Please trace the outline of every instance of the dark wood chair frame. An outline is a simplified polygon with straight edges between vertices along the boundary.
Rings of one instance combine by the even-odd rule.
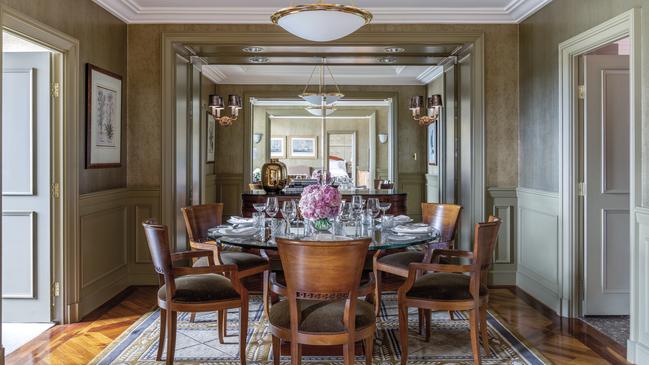
[[[297,283],[292,283],[291,279],[287,277],[287,286],[280,284],[275,280],[275,275],[271,276],[270,288],[273,293],[288,298],[290,310],[290,330],[269,324],[272,336],[273,365],[279,365],[281,353],[281,340],[290,341],[291,355],[291,365],[300,365],[302,353],[300,345],[343,345],[344,365],[350,365],[354,364],[356,342],[363,341],[365,356],[367,365],[372,365],[373,348],[376,329],[376,323],[356,331],[355,325],[356,301],[352,300],[364,296],[371,296],[374,290],[374,281],[372,277],[367,285],[360,286],[363,265],[370,242],[370,238],[350,241],[334,242],[297,241],[277,238],[278,247],[285,273],[290,269],[293,255],[289,255],[286,251],[299,252],[304,247],[314,246],[320,248],[329,248],[329,255],[336,256],[336,249],[347,247],[356,247],[358,252],[354,262],[345,261],[344,265],[355,268],[356,274],[351,277],[342,277],[333,270],[320,270],[320,275],[313,277],[306,276],[300,277]],[[327,300],[346,299],[343,321],[346,328],[346,332],[339,332],[327,333],[323,332],[313,333],[299,331],[298,326],[300,320],[297,305],[297,299],[308,299]],[[322,261],[327,261],[326,255],[319,254],[317,259],[322,267]],[[302,263],[316,258],[301,257]],[[315,260],[312,265],[318,265]]]
[[[166,365],[173,364],[175,349],[178,312],[216,312],[220,315],[229,309],[240,308],[240,361],[242,365],[246,365],[246,346],[248,327],[248,291],[240,284],[237,267],[233,265],[215,265],[214,256],[212,250],[199,250],[171,253],[169,247],[169,240],[167,226],[159,225],[154,220],[148,220],[143,223],[152,256],[154,267],[159,279],[159,287],[165,286],[166,301],[158,298],[158,305],[160,309],[160,333],[156,360],[161,361],[166,336],[167,338],[167,350]],[[178,302],[173,300],[176,289],[175,284],[175,278],[187,275],[199,275],[201,274],[211,274],[228,275],[236,292],[240,295],[240,299],[196,302]],[[172,267],[173,262],[185,261],[207,256],[209,267]],[[219,329],[218,333],[221,343],[223,334]]]
[[[222,223],[222,219],[223,203],[211,203],[202,205],[186,207],[182,208],[182,211],[191,248],[197,250],[210,250],[213,254],[215,262],[219,265],[224,264],[221,256],[223,252],[222,246],[215,241],[207,238],[206,232],[197,232],[199,225],[197,221],[200,218],[192,212],[196,207],[203,208],[210,208],[214,210],[216,217],[214,224],[219,225]],[[237,274],[238,280],[242,281],[246,278],[263,273],[263,288],[262,286],[264,305],[264,314],[268,317],[269,303],[269,286],[270,264],[267,256],[262,249],[261,256],[265,258],[267,262],[265,265],[260,265],[244,270],[237,270]],[[227,323],[227,313],[219,313],[219,323],[223,322],[223,325],[219,325],[223,332],[223,336],[227,336],[227,332],[225,324]],[[196,314],[192,312],[190,320],[193,322]],[[220,342],[223,343],[222,337],[220,337]],[[242,282],[240,286],[244,286]]]
[[[490,295],[480,295],[480,287],[487,284],[488,271],[492,264],[493,253],[497,239],[498,232],[501,222],[499,218],[490,217],[488,222],[475,224],[474,252],[457,250],[434,250],[432,263],[410,263],[408,270],[408,275],[405,283],[398,291],[398,305],[401,353],[401,364],[406,365],[408,357],[408,307],[415,307],[424,310],[426,341],[430,338],[431,325],[430,320],[432,311],[468,311],[469,315],[471,344],[473,353],[474,364],[481,364],[479,337],[482,337],[482,344],[486,354],[490,354],[487,328],[487,309]],[[408,297],[407,294],[413,286],[421,272],[466,273],[470,274],[469,289],[472,299],[462,300],[436,300]],[[469,259],[470,264],[439,264],[440,257]],[[484,236],[480,235],[482,231],[486,232]]]

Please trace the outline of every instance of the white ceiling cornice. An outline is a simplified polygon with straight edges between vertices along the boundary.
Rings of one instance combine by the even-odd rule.
[[[240,24],[270,24],[270,15],[278,9],[267,7],[229,7],[167,6],[140,6],[137,0],[92,0],[126,23],[158,24],[167,23]],[[519,23],[553,0],[512,0],[503,7],[397,7],[368,8],[374,15],[373,24],[397,24],[448,23],[459,24],[482,23]],[[180,4],[188,0],[178,0]],[[481,0],[476,0],[477,5]]]

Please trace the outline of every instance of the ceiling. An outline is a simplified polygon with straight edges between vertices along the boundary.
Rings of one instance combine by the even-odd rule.
[[[315,66],[291,65],[206,65],[201,68],[204,75],[219,84],[247,84],[262,85],[273,84],[296,85],[306,85]],[[330,66],[336,81],[339,85],[425,85],[441,74],[443,68],[435,66],[414,66],[394,65],[386,66],[367,65],[363,66]],[[318,85],[318,76],[316,70],[310,85]],[[332,84],[331,76],[327,75],[325,79],[327,84]]]
[[[374,16],[373,23],[516,23],[523,20],[550,2],[550,0],[376,0],[339,1],[344,4],[352,4],[370,10]],[[119,18],[128,23],[223,23],[227,24],[248,23],[270,23],[270,15],[275,11],[297,2],[288,0],[242,0],[238,1],[222,0],[93,0]],[[302,3],[316,2],[307,0]]]

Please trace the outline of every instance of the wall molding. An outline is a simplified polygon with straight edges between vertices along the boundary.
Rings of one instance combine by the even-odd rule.
[[[129,244],[128,257],[128,277],[129,285],[158,285],[158,278],[153,268],[148,247],[142,225],[143,221],[150,218],[160,220],[160,206],[161,196],[159,187],[155,186],[151,187],[128,187],[128,202],[127,206],[128,214],[128,240]]]
[[[632,279],[631,283],[632,293],[636,293],[631,298],[638,302],[632,303],[631,332],[630,338],[627,343],[627,358],[631,363],[644,364],[649,363],[649,309],[646,304],[649,297],[649,268],[646,264],[649,260],[649,208],[641,207],[637,206],[632,213],[636,217],[631,219],[635,224],[634,231],[637,232],[635,244],[632,248],[632,262],[631,267],[636,269],[632,273]]]
[[[517,243],[517,192],[515,187],[492,187],[488,189],[488,203],[487,207],[492,215],[500,217],[503,221],[499,232],[497,245],[495,250],[494,263],[489,275],[491,285],[516,285],[517,260],[516,255],[518,250]]]

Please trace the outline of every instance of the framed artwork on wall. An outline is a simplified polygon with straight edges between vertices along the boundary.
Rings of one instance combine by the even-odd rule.
[[[308,136],[310,137],[290,137],[290,145],[289,143],[290,156],[291,158],[300,159],[316,159],[318,155],[317,137],[313,136],[314,137]]]
[[[286,138],[283,136],[272,136],[270,140],[270,158],[286,158]]]
[[[122,80],[121,76],[88,63],[86,70],[87,82],[86,117],[86,168],[105,168],[121,166],[121,134],[122,108],[121,104],[122,96]]]
[[[435,166],[438,164],[438,155],[437,150],[438,142],[437,137],[438,133],[438,123],[437,122],[430,124],[427,128],[427,154],[428,164]]]
[[[215,159],[216,130],[216,126],[215,119],[208,115],[207,118],[206,142],[206,163],[214,163]]]

